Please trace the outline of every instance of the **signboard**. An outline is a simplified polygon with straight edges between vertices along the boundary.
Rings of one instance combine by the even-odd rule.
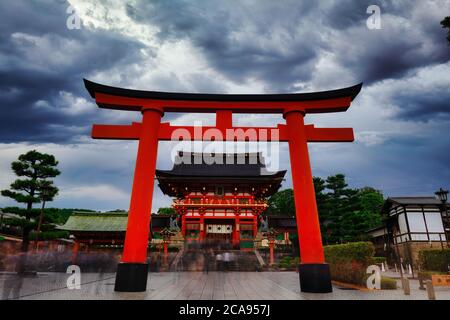
[[[450,275],[432,275],[432,282],[433,286],[450,286]]]
[[[207,226],[207,230],[206,228],[207,233],[216,233],[223,234],[232,233],[233,230],[231,225],[222,225],[210,224],[208,225]]]

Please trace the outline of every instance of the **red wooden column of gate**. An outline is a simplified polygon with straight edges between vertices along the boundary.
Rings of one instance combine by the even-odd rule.
[[[328,266],[324,261],[322,242],[307,144],[309,142],[353,142],[353,132],[351,128],[316,128],[312,125],[304,125],[304,116],[309,113],[321,113],[346,111],[360,90],[362,84],[342,89],[321,92],[289,94],[253,95],[233,95],[172,93],[132,90],[101,85],[85,80],[85,86],[100,108],[141,111],[143,115],[142,123],[134,123],[130,125],[93,125],[92,137],[98,139],[120,139],[139,140],[138,152],[123,256],[116,275],[115,291],[142,291],[146,290],[147,272],[147,251],[151,209],[158,141],[177,140],[175,132],[181,129],[191,134],[187,140],[203,140],[204,133],[211,129],[219,131],[226,141],[255,141],[288,142],[290,153],[301,261],[299,268],[301,290],[305,292],[331,292],[331,280]],[[199,112],[216,113],[216,127],[173,126],[168,123],[159,123],[164,112]],[[287,124],[280,124],[276,127],[233,127],[232,120],[232,113],[274,113],[283,114]],[[256,132],[256,135],[246,135],[248,131]],[[183,230],[185,225],[183,218]]]
[[[146,291],[146,277],[148,272],[147,259],[147,252],[152,202],[157,155],[159,126],[163,112],[160,108],[152,107],[142,108],[142,124],[141,128],[131,196],[129,214],[122,261],[118,266],[115,288],[120,291],[122,287],[125,291],[132,283],[132,291]]]
[[[285,112],[284,117],[286,120],[289,138],[289,148],[296,215],[298,235],[301,257],[301,263],[299,267],[300,280],[303,287],[309,287],[308,291],[319,292],[332,292],[330,273],[328,265],[324,263],[324,257],[319,220],[312,174],[309,158],[306,133],[304,122],[304,112],[296,110]],[[301,275],[309,275],[306,277]]]

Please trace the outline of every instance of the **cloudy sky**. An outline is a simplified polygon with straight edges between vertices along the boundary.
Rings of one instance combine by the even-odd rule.
[[[18,155],[31,149],[56,154],[63,174],[55,180],[61,191],[53,206],[87,208],[104,210],[128,207],[137,142],[91,140],[89,131],[93,123],[127,124],[140,119],[138,113],[103,110],[97,108],[83,86],[83,78],[110,85],[147,90],[213,93],[284,93],[330,90],[364,82],[363,90],[346,113],[308,116],[306,121],[317,126],[354,127],[356,142],[348,144],[310,144],[313,174],[322,177],[340,172],[346,174],[351,187],[374,186],[387,196],[410,195],[430,195],[440,187],[450,188],[450,48],[440,22],[450,11],[450,1],[400,1],[287,1],[192,1],[46,0],[0,1],[0,189],[6,188],[14,178],[9,165]],[[284,120],[278,115],[243,115],[233,117],[236,125],[274,125]],[[159,143],[158,169],[170,169],[174,143]],[[166,114],[164,118],[179,124],[191,124],[201,118],[204,124],[212,123],[213,116]],[[370,15],[365,11],[373,3],[381,8],[381,29],[368,29],[366,22]],[[172,202],[155,187],[153,210]],[[280,148],[280,169],[289,169],[286,144]],[[289,170],[283,188],[292,186]],[[8,199],[0,197],[0,206],[12,205]],[[72,28],[77,26],[76,14],[81,19],[80,28]]]

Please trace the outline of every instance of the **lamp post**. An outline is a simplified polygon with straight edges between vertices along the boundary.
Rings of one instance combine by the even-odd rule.
[[[266,238],[267,237],[269,244],[269,264],[272,265],[274,264],[274,246],[277,233],[273,228],[270,228],[265,234]]]
[[[166,228],[165,227],[160,233],[163,239],[163,244],[164,248],[163,253],[163,260],[165,265],[167,265],[168,247],[169,241],[170,243],[170,238],[174,233],[168,229]]]
[[[447,190],[443,190],[441,187],[435,194],[441,202],[442,204],[446,204],[449,191]]]
[[[450,232],[446,231],[450,229],[450,221],[447,208],[447,203],[448,195],[449,191],[442,188],[440,188],[435,194],[440,201],[442,205],[441,214],[443,223],[445,238],[446,236],[446,242],[448,246],[448,239]],[[443,250],[443,248],[442,239],[440,234],[441,245]]]

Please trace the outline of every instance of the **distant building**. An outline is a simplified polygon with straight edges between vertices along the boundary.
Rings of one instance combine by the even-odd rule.
[[[450,242],[450,221],[448,217],[448,213],[450,208],[449,204],[443,205],[439,200],[434,197],[391,197],[386,200],[382,210],[382,214],[385,218],[385,222],[383,226],[367,231],[376,248],[376,254],[388,257],[394,261],[398,261],[399,257],[417,267],[418,255],[419,250],[425,248],[445,248],[449,247]]]
[[[78,247],[81,243],[85,249],[91,246],[106,246],[119,247],[123,246],[128,217],[128,212],[74,212],[69,218],[64,225],[58,227],[58,229],[68,231]],[[151,235],[157,234],[165,228],[169,228],[170,224],[170,216],[162,215],[152,214],[151,223]]]

